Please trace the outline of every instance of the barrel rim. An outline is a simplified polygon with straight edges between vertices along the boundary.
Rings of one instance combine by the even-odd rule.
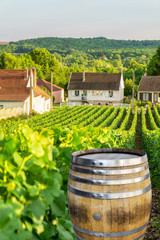
[[[144,151],[132,149],[111,148],[110,148],[101,148],[97,149],[91,149],[83,150],[72,153],[71,160],[71,162],[78,165],[94,167],[116,167],[120,167],[138,165],[144,163],[148,161],[147,156],[147,155]],[[96,154],[99,153],[124,153],[128,154],[137,155],[137,158],[130,157],[132,158],[128,159],[122,159],[124,158],[115,161],[113,160],[98,159],[80,158],[82,156],[90,154]],[[90,160],[92,161],[87,161]]]
[[[95,153],[123,153],[134,154],[142,157],[143,156],[147,156],[147,153],[141,150],[135,149],[131,149],[115,148],[98,148],[96,149],[89,149],[77,151],[72,153],[73,158],[74,157],[77,157],[90,154]]]

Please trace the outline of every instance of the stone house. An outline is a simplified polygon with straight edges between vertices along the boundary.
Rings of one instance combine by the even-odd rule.
[[[36,69],[35,68],[27,69],[27,68],[23,70],[12,70],[0,69],[0,108],[16,108],[20,107],[24,109],[24,114],[29,114],[32,108],[35,112],[42,113],[50,110],[50,96],[43,90],[38,86],[37,85]]]
[[[79,105],[87,103],[90,104],[99,105],[103,105],[115,103],[121,103],[123,102],[124,94],[124,89],[123,74],[119,73],[93,73],[95,72],[88,73],[82,72],[84,73],[71,73],[71,74],[68,86],[68,99],[69,103],[74,104],[72,105],[77,104]]]
[[[138,100],[145,101],[149,101],[153,103],[155,103],[160,102],[160,76],[143,76],[140,81],[140,83],[138,89]]]
[[[64,102],[64,89],[54,84],[52,84],[53,90],[53,95],[55,98],[54,103],[60,103]],[[39,79],[37,79],[37,84],[39,87],[43,87],[44,88],[48,91],[51,92],[51,83],[45,80]]]

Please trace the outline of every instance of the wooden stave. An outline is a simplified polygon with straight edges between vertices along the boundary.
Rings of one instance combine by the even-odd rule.
[[[144,220],[140,219],[140,222],[135,219],[135,223],[130,224],[128,224],[129,228],[126,230],[129,231],[128,229],[132,227],[131,226],[134,224],[134,228],[137,228],[140,224],[141,223],[146,224],[146,222],[148,222],[150,214],[151,198],[151,190],[150,190],[143,194],[143,200],[145,203],[145,205],[149,206],[148,211],[142,211],[146,213]],[[118,239],[123,239],[125,240],[136,239],[138,236],[139,239],[143,239],[143,237],[141,238],[139,238],[144,233],[146,229],[146,226],[145,229],[137,234],[135,234],[131,236],[114,238],[101,238],[104,239],[113,239],[111,240]],[[98,239],[100,240],[100,238],[94,237],[92,235],[92,239],[90,236],[84,235],[84,233],[79,233],[79,232],[77,233],[81,238],[86,237],[84,238],[88,240],[93,239]],[[147,185],[150,184],[150,178],[146,179],[143,181],[142,182],[142,187]],[[71,204],[70,201],[70,197],[74,199],[75,195],[69,192],[68,191],[69,201],[69,205]],[[88,201],[88,199],[83,197],[82,200],[84,202],[88,202],[87,207],[88,209],[90,206],[90,200]],[[81,196],[76,196],[75,202],[79,202],[81,198]],[[115,206],[119,204],[119,200],[114,199],[114,204]],[[128,200],[132,202],[136,197],[139,201],[139,196],[131,198]],[[73,223],[74,224],[75,224],[75,220],[71,213],[71,219]],[[73,182],[70,178],[69,183],[69,184],[73,185]],[[94,221],[92,217],[93,213],[91,213],[89,218],[93,220]],[[142,163],[138,166],[142,166],[145,165],[145,161],[144,163]],[[143,171],[145,172],[149,173],[149,169]],[[79,166],[82,168],[88,168],[85,166]],[[96,199],[92,199],[92,203],[94,201],[96,201]],[[132,176],[127,175],[127,178]],[[146,202],[145,202],[146,200],[147,199],[150,201]],[[108,200],[99,200],[102,201],[108,201]],[[102,232],[104,232],[104,229],[101,229]],[[93,187],[92,186],[88,186],[91,187],[93,190]],[[78,223],[77,224],[81,226],[78,221]],[[77,232],[76,228],[75,230],[74,228],[75,232]],[[127,166],[124,168],[128,169]],[[97,205],[98,203],[98,202],[94,204]],[[98,225],[98,229],[100,230],[99,226]],[[101,176],[96,176],[99,177],[103,177]],[[122,188],[123,190],[123,186],[121,186]],[[119,207],[122,208],[122,206]],[[132,178],[134,177],[133,175]],[[144,188],[139,188],[142,189]],[[92,151],[94,151],[93,149]],[[145,184],[144,182],[145,180]],[[93,176],[92,177],[93,179]],[[111,186],[112,188],[112,185]],[[124,202],[124,199],[123,200]],[[98,210],[97,211],[98,213]],[[104,223],[104,220],[103,221]],[[83,227],[83,224],[82,225]],[[96,228],[96,225],[95,226]]]

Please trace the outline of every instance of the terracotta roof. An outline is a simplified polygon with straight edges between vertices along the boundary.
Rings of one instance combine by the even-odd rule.
[[[28,80],[24,80],[26,79],[26,70],[12,70],[0,69],[0,101],[24,101],[29,97],[30,93],[30,88],[27,87]],[[35,97],[42,95],[42,97],[45,97],[45,99],[49,99],[51,97],[45,91],[40,88],[41,87],[36,86],[36,88],[33,88],[34,96]],[[28,70],[28,75],[30,74],[30,70]]]
[[[26,71],[24,70],[12,70],[0,69],[0,101],[24,101],[28,98],[30,89],[26,88],[26,86],[28,81],[26,80],[25,79],[26,75]]]
[[[45,80],[41,79],[37,79],[37,84],[39,87],[43,86],[45,88],[50,92],[51,90],[51,83]],[[59,91],[63,89],[63,88],[60,87],[56,85],[52,84],[53,86],[53,91]]]
[[[138,91],[150,91],[148,92],[156,91],[160,91],[160,76],[143,76],[141,79],[138,89]]]
[[[68,85],[68,90],[76,90],[74,89],[81,90],[119,90],[121,75],[121,73],[85,73],[85,80],[83,83],[83,73],[72,73],[71,76],[70,81]]]
[[[0,91],[0,101],[24,101],[28,98],[30,93],[30,89],[28,88],[24,89],[26,88],[16,89],[18,88],[11,88],[7,87],[9,88],[1,88]]]
[[[0,69],[0,87],[19,88],[25,88],[27,84],[27,80],[24,80],[25,76],[25,70],[8,70]]]
[[[43,98],[44,96],[46,100],[50,98],[50,95],[48,94],[38,86],[35,87],[37,88],[33,88],[34,93],[34,97],[38,97],[38,96],[42,95]]]

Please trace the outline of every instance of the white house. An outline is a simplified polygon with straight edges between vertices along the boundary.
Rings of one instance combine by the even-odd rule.
[[[68,97],[69,103],[73,104],[77,104],[80,105],[86,103],[98,105],[103,105],[115,103],[121,103],[123,102],[124,94],[124,89],[123,74],[119,73],[95,73],[93,72],[89,73],[85,73],[83,70],[83,73],[71,73],[71,74],[68,86]]]
[[[43,90],[39,87],[37,85],[36,69],[35,68],[27,69],[23,70],[10,70],[0,69],[0,108],[15,108],[20,107],[24,109],[24,113],[28,115],[31,111],[31,109],[39,113],[42,113],[50,110],[50,95],[49,95]]]
[[[154,104],[155,103],[160,103],[160,76],[143,76],[141,79],[138,89],[138,100],[145,101],[150,101]]]

